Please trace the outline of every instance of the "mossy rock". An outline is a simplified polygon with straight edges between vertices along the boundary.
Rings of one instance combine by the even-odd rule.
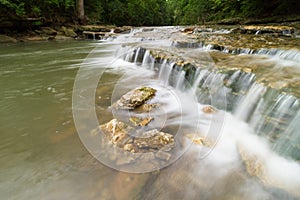
[[[130,91],[121,97],[120,100],[117,101],[116,106],[117,108],[122,109],[134,109],[139,106],[143,104],[148,100],[154,97],[156,92],[157,91],[153,88],[149,87],[142,87],[140,88],[135,89],[131,91]]]

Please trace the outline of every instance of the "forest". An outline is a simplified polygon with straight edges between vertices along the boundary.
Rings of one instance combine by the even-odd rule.
[[[263,18],[277,16],[298,15],[300,8],[300,0],[0,0],[0,22],[12,20],[40,19],[34,21],[37,25],[42,24],[88,23],[91,24],[105,24],[121,26],[123,25],[144,26],[176,25],[191,24],[202,24],[210,21],[214,21],[232,18]]]

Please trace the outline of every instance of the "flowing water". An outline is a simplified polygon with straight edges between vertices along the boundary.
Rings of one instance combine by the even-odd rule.
[[[289,94],[266,87],[256,82],[256,76],[252,73],[245,73],[241,70],[236,70],[228,75],[211,69],[214,64],[208,53],[209,48],[192,45],[187,49],[174,48],[172,34],[177,31],[175,27],[156,28],[150,33],[137,30],[128,35],[123,35],[111,41],[86,41],[1,44],[0,55],[1,96],[0,101],[0,128],[1,132],[0,153],[1,162],[0,171],[1,182],[0,187],[1,199],[300,199],[299,130],[299,100],[293,91]],[[167,131],[174,131],[179,125],[192,132],[206,136],[211,140],[210,148],[194,144],[184,151],[183,156],[166,168],[149,173],[137,174],[120,172],[104,165],[95,158],[102,159],[93,154],[93,142],[97,136],[92,130],[97,126],[91,118],[95,110],[97,123],[105,123],[114,117],[110,109],[111,104],[128,91],[142,85],[147,85],[158,89],[158,103],[165,106],[156,114],[159,119],[151,126],[158,126]],[[201,66],[192,70],[184,70],[171,59],[156,59],[148,48],[155,47],[173,54],[193,58],[198,58]],[[284,65],[282,59],[262,58],[258,54],[245,58],[254,62],[276,62],[275,66]],[[211,104],[219,109],[218,113],[209,114],[202,111],[204,104]],[[292,57],[292,68],[300,67],[294,50],[292,55],[285,51],[284,58]],[[264,53],[271,57],[277,54]],[[82,121],[78,123],[78,116]]]

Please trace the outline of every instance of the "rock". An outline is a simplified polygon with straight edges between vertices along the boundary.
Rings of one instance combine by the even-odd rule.
[[[143,113],[152,111],[152,110],[158,106],[160,105],[158,104],[147,104],[146,103],[142,104],[141,106],[139,106],[133,110],[137,113]]]
[[[147,126],[153,119],[153,117],[144,118],[134,117],[130,117],[129,120],[134,126]]]
[[[295,33],[295,29],[294,27],[284,26],[243,26],[245,27],[240,27],[232,29],[230,32],[230,33],[235,34],[270,34],[278,36],[281,35],[287,36],[291,36]]]
[[[158,151],[155,155],[156,157],[161,159],[164,160],[168,161],[171,157],[171,154],[164,151]]]
[[[130,91],[121,97],[116,103],[116,107],[122,109],[133,109],[143,104],[148,100],[154,97],[156,92],[156,90],[150,87],[143,87]]]
[[[159,131],[156,129],[141,133],[139,137],[134,137],[130,135],[130,131],[134,131],[134,129],[123,122],[116,119],[114,119],[109,122],[100,126],[101,130],[112,143],[126,151],[133,153],[144,153],[155,152],[164,149],[171,149],[175,145],[175,141],[173,135]]]
[[[55,40],[73,40],[73,38],[63,35],[57,35],[56,37],[55,35]]]
[[[48,37],[48,40],[51,41],[55,40],[55,36],[52,36]]]
[[[199,134],[187,134],[186,137],[191,140],[192,140],[193,143],[199,145],[203,146],[210,147],[210,148],[214,146],[212,142],[205,138],[206,137],[199,136]]]
[[[210,105],[206,105],[208,106],[204,106],[202,109],[203,112],[206,113],[211,114],[212,113],[216,113],[217,111],[217,109]]]
[[[197,48],[201,47],[201,42],[197,41],[177,40],[178,41],[173,41],[172,44],[172,46],[174,46],[178,48]]]
[[[46,37],[38,36],[29,36],[22,38],[26,41],[43,41],[48,39]]]
[[[300,197],[299,186],[293,185],[292,185],[286,180],[282,177],[278,179],[278,176],[274,176],[274,171],[270,170],[270,166],[268,166],[265,160],[265,158],[255,154],[255,153],[248,152],[247,150],[240,145],[237,145],[240,157],[243,162],[245,168],[249,175],[259,178],[260,181],[265,185],[269,187],[272,187],[281,189],[286,191],[294,195],[298,198]],[[271,159],[273,158],[268,158]],[[274,158],[277,159],[279,158]]]
[[[167,133],[161,132],[156,129],[154,129],[143,133],[142,137],[138,138],[135,138],[134,142],[137,146],[141,152],[156,151],[166,147],[167,146],[174,146],[175,143],[173,135]]]
[[[194,32],[195,27],[186,27],[188,28],[184,28],[180,30],[180,31],[184,33],[191,34]]]
[[[142,32],[149,32],[154,31],[154,28],[144,28],[143,27]]]
[[[52,36],[56,36],[57,35],[57,31],[49,27],[41,27],[40,29],[35,32],[37,32],[41,34]]]
[[[111,32],[112,28],[105,26],[89,25],[85,25],[87,26],[81,26],[78,28],[80,31],[84,31],[99,32]]]
[[[105,183],[108,184],[108,188],[113,188],[114,191],[119,191],[117,192],[109,193],[108,196],[109,199],[122,200],[135,199],[139,199],[137,198],[140,192],[143,192],[143,187],[146,185],[150,178],[154,178],[148,173],[142,174],[126,173],[120,172],[111,178],[113,178],[113,179]],[[103,198],[99,198],[105,200],[107,200]]]
[[[119,147],[123,148],[126,143],[130,143],[129,140],[131,139],[129,135],[128,134],[129,129],[130,129],[126,124],[122,122],[117,120],[118,119],[114,119],[109,122],[105,124],[100,126],[100,128],[106,136],[112,143],[117,145]]]
[[[72,28],[67,28],[63,26],[61,28],[63,33],[64,33],[65,36],[71,37],[75,38],[77,35]]]
[[[115,28],[113,32],[115,33],[119,33],[126,34],[131,32],[131,27],[125,26],[123,27],[119,27]]]
[[[17,40],[13,38],[6,35],[4,35],[0,34],[0,43],[16,43],[17,41]]]

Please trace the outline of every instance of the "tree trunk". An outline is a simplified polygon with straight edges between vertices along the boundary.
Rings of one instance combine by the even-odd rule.
[[[81,22],[83,22],[85,20],[84,9],[84,0],[77,0],[77,5],[78,17]]]

